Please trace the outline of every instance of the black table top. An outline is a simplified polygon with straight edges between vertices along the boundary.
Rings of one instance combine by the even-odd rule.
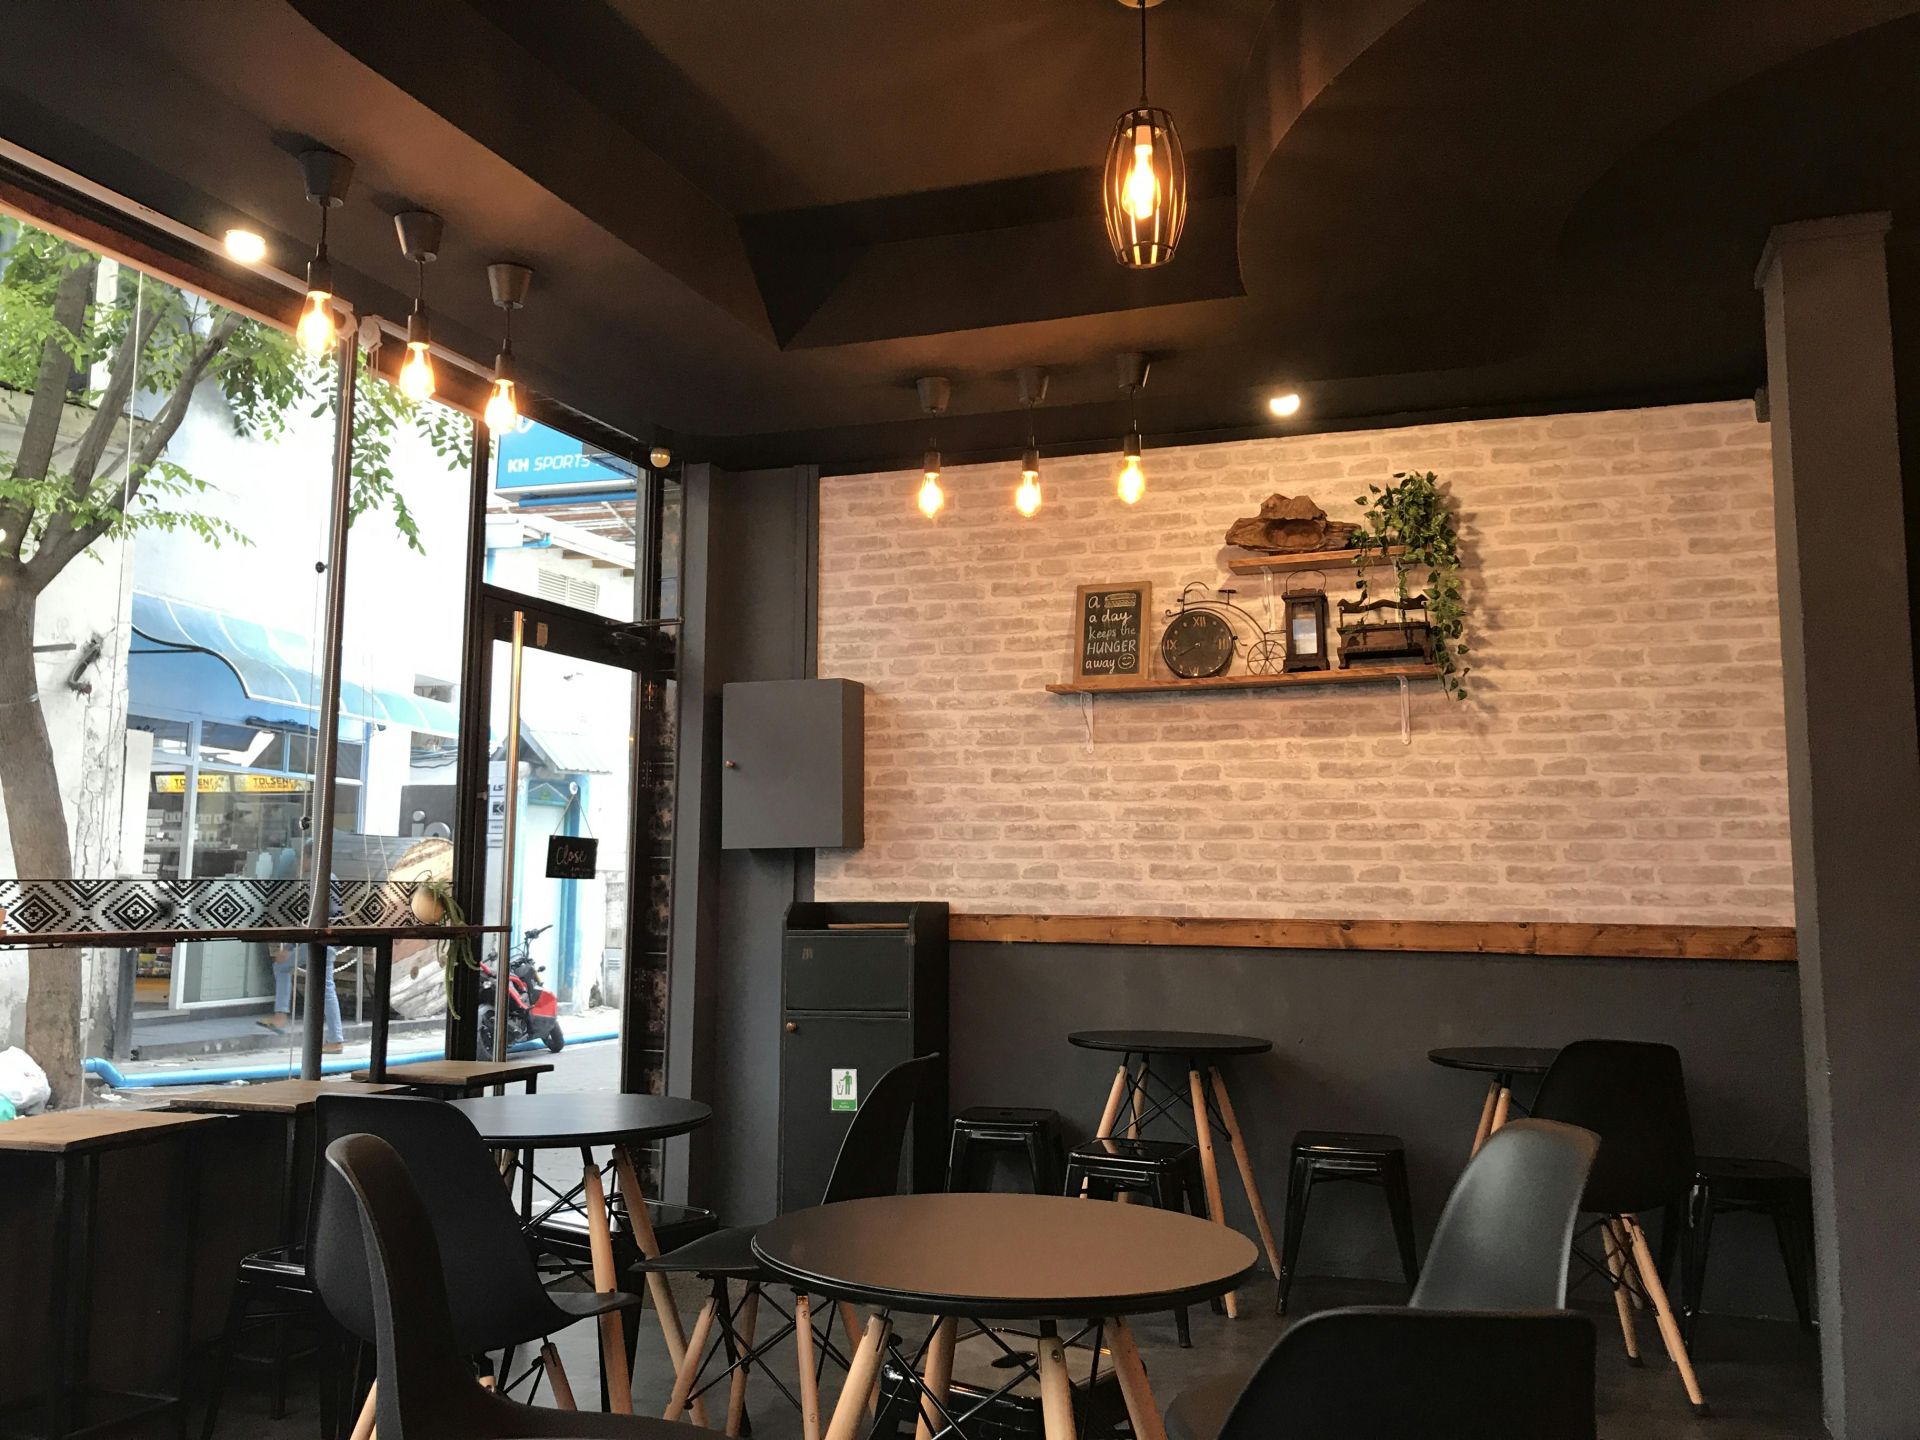
[[[1266,1053],[1272,1049],[1272,1041],[1263,1038],[1224,1033],[1140,1029],[1073,1032],[1068,1037],[1069,1043],[1078,1047],[1104,1051],[1199,1056],[1234,1056]]]
[[[473,1097],[446,1102],[467,1116],[487,1143],[505,1148],[570,1148],[609,1143],[639,1143],[681,1135],[704,1126],[711,1118],[711,1108],[703,1103],[670,1097],[600,1093],[545,1094]]]
[[[916,1313],[994,1319],[1055,1317],[1089,1319],[1158,1311],[1213,1298],[1235,1287],[1258,1261],[1254,1244],[1233,1229],[1181,1213],[1081,1198],[1005,1193],[959,1193],[897,1196],[850,1201],[793,1212],[758,1228],[753,1247],[761,1262],[785,1279],[833,1297]]]
[[[1514,1075],[1536,1075],[1546,1073],[1559,1053],[1557,1048],[1481,1046],[1435,1048],[1427,1056],[1431,1062],[1447,1068],[1488,1073]]]

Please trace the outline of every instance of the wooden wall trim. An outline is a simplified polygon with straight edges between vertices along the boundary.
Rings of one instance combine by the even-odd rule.
[[[1797,959],[1795,931],[1791,927],[1521,922],[1197,918],[1192,917],[953,914],[948,933],[954,942],[986,942],[1384,951],[1793,962]]]

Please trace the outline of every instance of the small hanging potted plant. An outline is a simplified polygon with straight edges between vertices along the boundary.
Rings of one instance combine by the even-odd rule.
[[[1369,565],[1390,561],[1395,571],[1399,600],[1409,600],[1408,572],[1425,572],[1425,590],[1432,626],[1435,663],[1447,693],[1456,700],[1465,699],[1464,680],[1472,668],[1462,660],[1470,651],[1464,640],[1465,624],[1457,534],[1451,508],[1434,472],[1396,472],[1388,486],[1369,485],[1369,494],[1355,498],[1363,516],[1363,528],[1352,537],[1360,602],[1370,600]],[[1399,556],[1391,555],[1393,546],[1405,547]]]
[[[425,926],[451,925],[464,927],[467,923],[463,908],[454,894],[449,879],[429,876],[416,881],[410,902],[415,919]],[[449,1013],[459,1018],[453,999],[453,977],[457,965],[478,970],[471,938],[459,934],[440,942],[444,948],[443,976]]]

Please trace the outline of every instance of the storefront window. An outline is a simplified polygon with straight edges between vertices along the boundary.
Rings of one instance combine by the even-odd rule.
[[[0,632],[0,699],[34,712],[0,717],[0,879],[268,880],[298,886],[314,820],[329,485],[335,436],[334,375],[280,332],[0,213],[0,546],[26,563],[34,601]],[[441,406],[412,404],[365,372],[355,418],[355,512],[335,776],[336,877],[383,879],[406,848],[428,835],[448,837],[461,636],[470,422]],[[265,947],[209,941],[135,956],[75,953],[74,964],[132,974],[136,1025],[110,1001],[87,1019],[77,1052],[126,1060],[289,1043],[258,1028],[286,997]],[[25,1041],[31,1004],[20,952],[0,952],[0,1045]],[[89,994],[126,993],[106,976]],[[361,1008],[349,989],[341,997],[349,1019]]]

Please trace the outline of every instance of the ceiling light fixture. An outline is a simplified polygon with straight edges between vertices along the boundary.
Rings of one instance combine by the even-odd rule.
[[[1183,149],[1170,112],[1149,104],[1147,85],[1147,9],[1159,0],[1120,0],[1139,12],[1141,89],[1139,104],[1120,115],[1110,142],[1103,173],[1103,195],[1108,235],[1117,261],[1128,268],[1150,269],[1172,261],[1186,218],[1188,179]]]
[[[1128,395],[1129,427],[1123,450],[1123,464],[1116,481],[1116,488],[1120,499],[1129,506],[1136,504],[1145,494],[1146,479],[1142,463],[1142,440],[1137,417],[1137,399],[1139,390],[1144,387],[1150,368],[1150,360],[1145,354],[1129,352],[1117,356],[1119,385]]]
[[[1300,411],[1302,403],[1301,396],[1296,392],[1288,391],[1271,396],[1268,403],[1270,412],[1276,417],[1287,418],[1295,415]]]
[[[498,436],[516,426],[520,415],[516,394],[517,382],[511,352],[511,318],[514,311],[524,306],[533,274],[529,267],[512,262],[496,262],[488,266],[488,280],[493,303],[505,312],[503,339],[494,367],[491,393],[483,411],[483,418],[489,430]]]
[[[648,459],[651,468],[657,471],[664,471],[673,463],[673,454],[670,448],[664,443],[655,443],[649,451]]]
[[[1041,508],[1042,495],[1039,479],[1039,456],[1034,428],[1034,407],[1045,398],[1048,381],[1046,373],[1036,367],[1026,367],[1018,372],[1019,393],[1028,415],[1028,443],[1023,455],[1020,482],[1014,494],[1015,507],[1023,517],[1030,518]]]
[[[242,264],[253,265],[260,263],[266,256],[266,241],[259,233],[243,228],[230,228],[223,235],[223,246],[229,257]]]
[[[425,269],[436,259],[443,235],[443,223],[440,217],[428,211],[406,211],[395,216],[396,231],[403,254],[416,265],[418,275],[415,301],[408,318],[406,346],[408,353],[398,375],[398,386],[404,396],[416,402],[428,399],[435,393],[436,380],[429,351],[431,340],[430,325],[424,302]]]
[[[297,341],[309,355],[322,356],[335,343],[337,328],[331,303],[335,293],[333,271],[327,248],[328,213],[343,204],[354,173],[354,163],[347,157],[331,150],[316,149],[300,155],[307,199],[320,208],[321,222],[316,249],[306,268],[306,297],[296,329]]]
[[[916,503],[921,513],[929,520],[933,520],[944,506],[946,497],[940,482],[942,466],[936,426],[931,434],[923,459],[923,482],[917,493]],[[944,377],[921,377],[915,384],[921,409],[933,422],[946,412],[950,397],[950,384]]]

